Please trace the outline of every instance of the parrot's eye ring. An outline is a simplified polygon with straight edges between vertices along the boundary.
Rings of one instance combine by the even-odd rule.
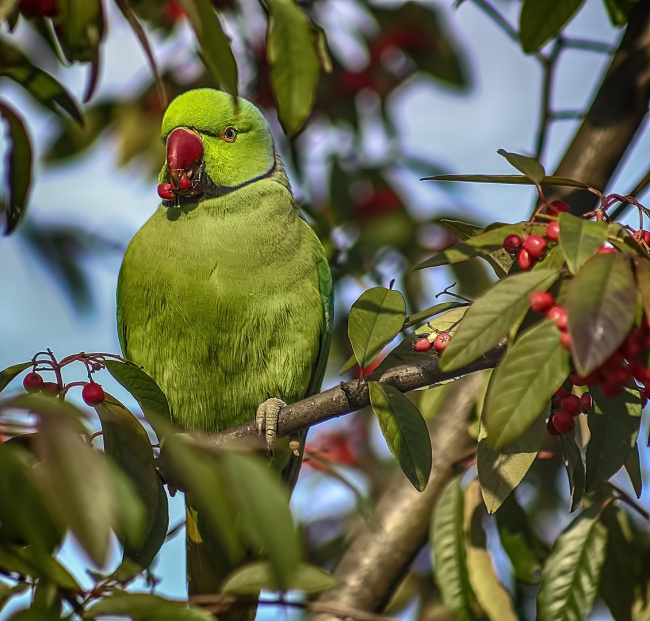
[[[231,126],[227,126],[221,134],[221,137],[224,141],[233,143],[237,137],[237,132],[235,128]]]

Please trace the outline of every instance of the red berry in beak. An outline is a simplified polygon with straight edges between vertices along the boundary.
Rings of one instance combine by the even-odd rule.
[[[172,185],[169,183],[163,183],[158,185],[157,190],[158,194],[162,199],[169,200],[174,200],[175,196]]]
[[[201,139],[193,132],[184,128],[176,128],[169,135],[167,139],[167,161],[171,182],[174,189],[180,189],[180,180],[185,173],[189,181],[193,173],[199,164],[204,152]]]
[[[191,181],[187,174],[188,173],[182,173],[180,178],[179,181],[179,189],[182,191],[189,189],[191,185]]]

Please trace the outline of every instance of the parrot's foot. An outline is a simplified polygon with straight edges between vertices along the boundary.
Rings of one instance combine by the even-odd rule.
[[[295,457],[300,457],[301,455],[301,442],[297,440],[293,440],[289,442],[289,447]]]
[[[270,451],[276,438],[278,426],[279,412],[286,406],[285,402],[278,398],[270,398],[258,407],[256,415],[256,423],[259,435],[265,432],[267,445]]]

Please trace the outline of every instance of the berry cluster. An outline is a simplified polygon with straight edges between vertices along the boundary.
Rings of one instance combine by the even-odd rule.
[[[560,435],[568,433],[574,429],[576,422],[576,418],[582,413],[586,413],[591,409],[592,403],[592,398],[588,392],[584,393],[581,397],[567,391],[564,387],[560,387],[553,396],[551,416],[547,424],[547,431],[553,435]]]
[[[532,311],[545,314],[548,319],[555,322],[560,332],[560,343],[566,350],[570,351],[571,345],[571,337],[567,330],[568,324],[566,309],[562,306],[556,303],[554,296],[550,292],[544,291],[534,292],[529,298],[529,306]]]
[[[428,351],[433,347],[438,353],[442,353],[446,348],[451,339],[451,335],[446,332],[438,332],[440,333],[435,333],[419,335],[417,339],[413,342],[412,346],[415,351],[422,352]]]

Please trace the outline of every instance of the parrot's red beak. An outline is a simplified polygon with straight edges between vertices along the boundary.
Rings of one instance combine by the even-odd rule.
[[[200,137],[193,131],[183,128],[176,128],[168,136],[166,145],[167,153],[167,162],[173,193],[192,194],[196,184],[196,177],[201,169],[204,150]]]

